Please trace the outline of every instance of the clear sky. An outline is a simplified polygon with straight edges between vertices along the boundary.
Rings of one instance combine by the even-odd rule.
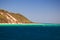
[[[3,9],[14,12],[20,13],[29,19],[34,22],[47,23],[60,23],[60,0],[0,0],[0,8]]]

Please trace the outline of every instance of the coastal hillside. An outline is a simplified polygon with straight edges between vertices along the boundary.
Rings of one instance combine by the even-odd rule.
[[[4,10],[0,9],[0,23],[33,23],[31,21],[19,13],[14,13]]]

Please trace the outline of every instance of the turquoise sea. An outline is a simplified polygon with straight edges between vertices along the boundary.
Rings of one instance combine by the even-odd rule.
[[[60,40],[60,24],[0,24],[0,40]]]

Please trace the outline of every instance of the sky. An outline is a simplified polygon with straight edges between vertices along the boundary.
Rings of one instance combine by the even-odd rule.
[[[4,9],[9,11],[19,13],[23,15],[29,19],[30,20],[34,22],[45,23],[60,23],[60,0],[0,0],[0,9]]]

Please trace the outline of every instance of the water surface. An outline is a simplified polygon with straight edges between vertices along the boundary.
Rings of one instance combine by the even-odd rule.
[[[60,40],[60,24],[0,24],[0,40]]]

